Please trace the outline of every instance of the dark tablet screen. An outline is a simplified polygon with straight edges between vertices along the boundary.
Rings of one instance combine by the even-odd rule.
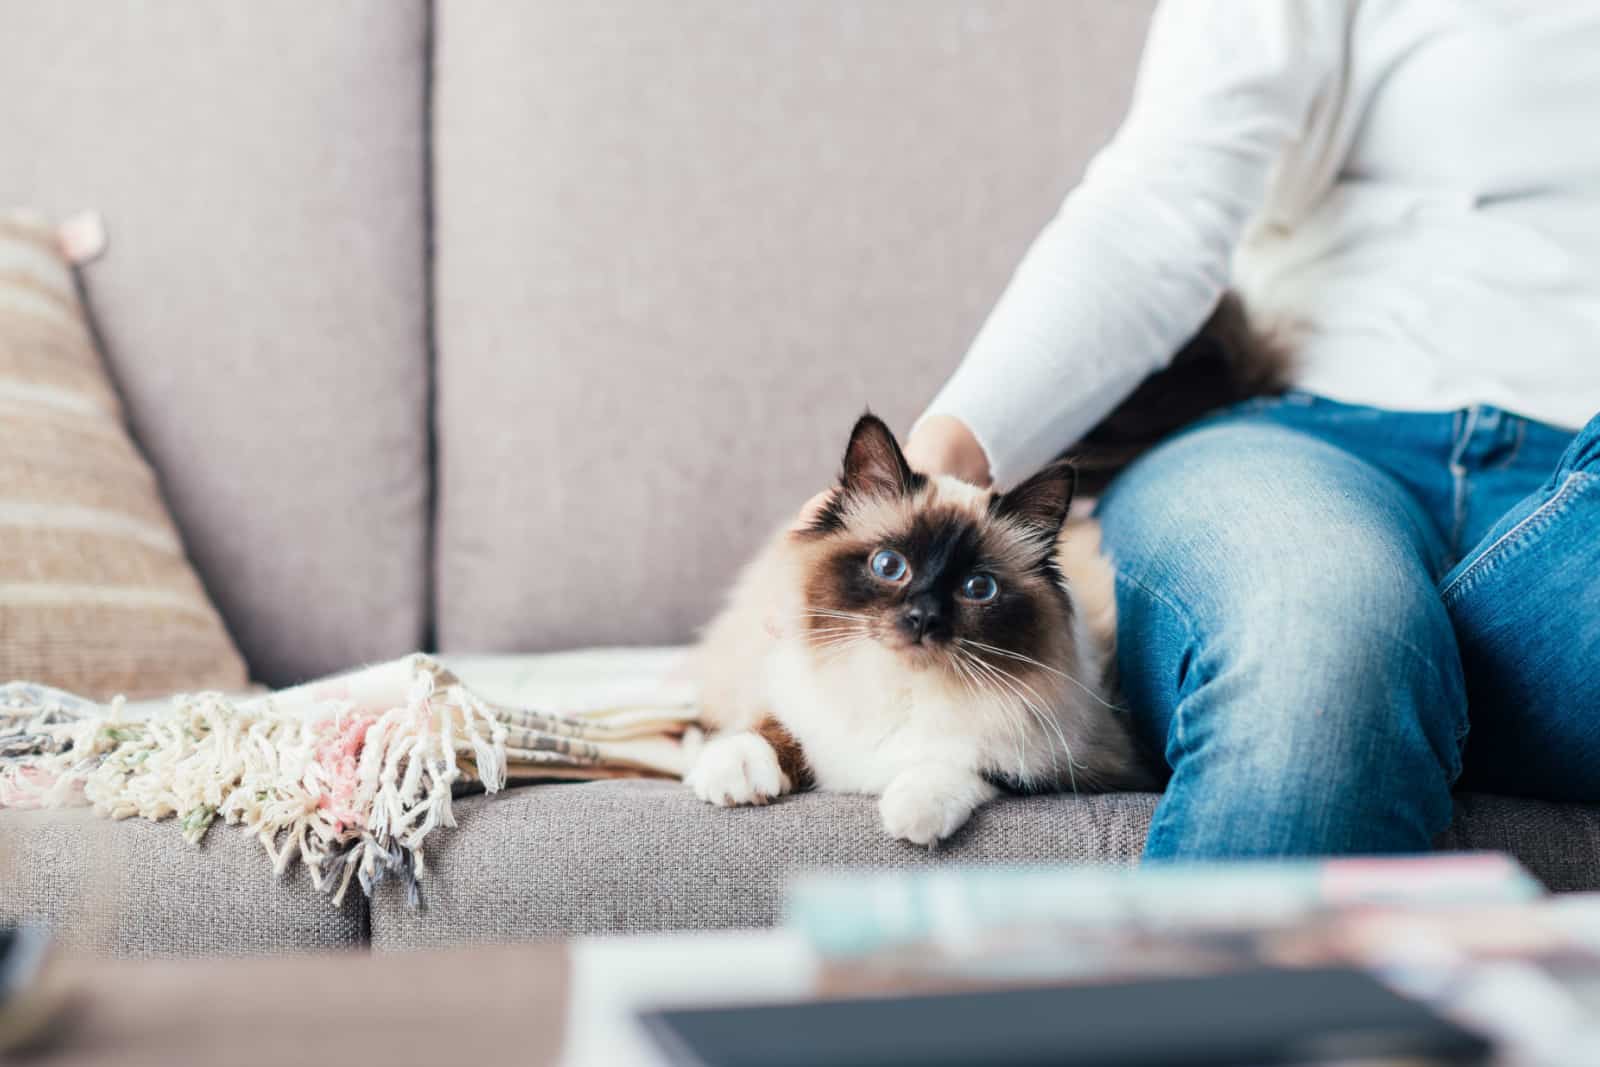
[[[1423,1004],[1399,996],[1362,971],[1334,969],[1258,970],[1209,976],[959,994],[802,1003],[710,1010],[667,1011],[648,1014],[643,1019],[673,1062],[711,1067],[810,1067],[821,1064],[878,1067],[901,1064],[1090,1067],[1195,1067],[1217,1065],[1343,1062],[1404,1057],[1439,1063],[1481,1063],[1489,1049],[1484,1039],[1444,1019]]]

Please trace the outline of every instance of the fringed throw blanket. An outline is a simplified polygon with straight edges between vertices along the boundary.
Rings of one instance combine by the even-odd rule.
[[[142,717],[128,713],[120,699],[106,707],[54,689],[25,683],[0,684],[0,808],[88,805],[107,818],[175,819],[189,842],[199,842],[215,819],[246,826],[257,835],[280,876],[297,858],[318,888],[340,903],[353,881],[368,895],[385,877],[402,880],[413,905],[419,905],[424,841],[437,827],[452,827],[451,797],[475,784],[492,794],[512,781],[682,775],[688,755],[683,740],[692,731],[693,709],[687,701],[630,702],[565,714],[501,705],[481,698],[438,662],[421,654],[354,673],[259,697],[233,701],[218,694],[178,695],[163,712]]]

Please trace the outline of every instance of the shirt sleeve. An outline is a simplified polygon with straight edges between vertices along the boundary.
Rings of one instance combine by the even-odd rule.
[[[1012,485],[1064,451],[1173,356],[1204,322],[1227,286],[1233,249],[1266,196],[1272,168],[1286,147],[1303,134],[1318,93],[1343,61],[1351,0],[1163,0],[1152,18],[1130,109],[1122,126],[1032,245],[958,369],[924,413],[955,416],[972,431],[986,453],[996,486]]]

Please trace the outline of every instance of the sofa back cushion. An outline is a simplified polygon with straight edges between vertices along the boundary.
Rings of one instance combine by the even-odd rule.
[[[5,5],[0,44],[0,129],[7,131],[0,204],[27,204],[52,213],[98,208],[110,232],[109,251],[83,273],[88,302],[138,442],[154,466],[193,559],[259,680],[284,682],[415,648],[425,636],[427,514],[425,187],[426,0],[219,0],[105,4],[92,0],[16,0]]]
[[[1027,244],[1121,115],[1150,7],[1143,2],[694,0],[671,4],[540,0],[520,5],[438,5],[434,104],[439,468],[437,595],[439,638],[445,649],[500,650],[685,639],[707,617],[735,569],[774,525],[832,477],[853,418],[869,405],[902,431],[960,357]]]

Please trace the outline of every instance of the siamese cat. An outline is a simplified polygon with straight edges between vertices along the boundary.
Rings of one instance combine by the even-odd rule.
[[[718,805],[761,804],[791,791],[814,788],[878,795],[884,829],[894,837],[929,846],[955,833],[977,807],[1006,791],[1142,789],[1158,783],[1115,702],[1112,583],[1091,522],[1066,524],[1076,478],[1071,464],[1059,461],[1005,494],[912,471],[886,424],[866,414],[852,431],[838,487],[822,511],[805,526],[778,532],[738,579],[725,609],[709,626],[696,654],[703,722],[713,731],[686,780],[702,799]]]
[[[1148,447],[1215,407],[1281,389],[1288,365],[1280,349],[1250,333],[1239,302],[1229,295],[1195,339],[1080,443],[1072,461],[1060,460],[1006,492],[912,471],[887,425],[865,414],[851,432],[837,485],[825,507],[805,524],[776,533],[737,579],[725,608],[704,633],[695,661],[704,724],[712,731],[685,782],[705,801],[720,805],[760,805],[789,792],[814,788],[877,795],[883,827],[892,836],[929,847],[955,833],[978,807],[1004,792],[1158,789],[1165,771],[1141,750],[1116,694],[1114,582],[1093,520],[1066,521],[1080,473],[1095,492]]]

